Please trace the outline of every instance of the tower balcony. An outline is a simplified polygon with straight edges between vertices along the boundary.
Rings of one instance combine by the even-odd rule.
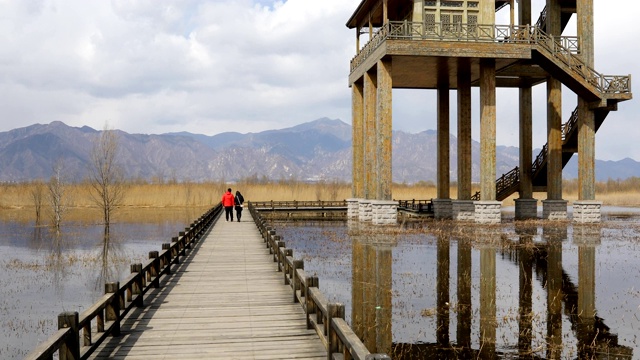
[[[383,57],[391,57],[393,62],[393,88],[412,88],[437,89],[438,73],[445,71],[450,75],[449,84],[455,84],[457,58],[470,58],[472,65],[472,80],[476,85],[479,78],[479,58],[492,58],[496,60],[496,84],[500,87],[532,86],[544,82],[550,76],[558,79],[577,94],[593,102],[595,108],[607,106],[607,99],[617,102],[631,99],[631,75],[604,75],[586,65],[580,58],[579,38],[570,36],[552,37],[536,26],[464,24],[458,23],[421,23],[406,21],[389,21],[377,30],[368,42],[351,61],[349,82],[353,83],[359,79]]]

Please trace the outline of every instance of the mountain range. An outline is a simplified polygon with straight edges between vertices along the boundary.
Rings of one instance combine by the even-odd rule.
[[[235,181],[247,178],[275,180],[326,181],[351,181],[352,162],[351,147],[351,126],[342,121],[324,118],[284,129],[242,134],[233,131],[210,136],[185,132],[155,135],[131,134],[117,130],[119,150],[118,158],[128,178],[149,181],[208,181],[212,180]],[[16,182],[50,178],[54,162],[61,161],[68,181],[80,181],[87,177],[91,151],[101,132],[89,127],[71,127],[58,120],[48,124],[37,124],[0,133],[0,182]],[[435,182],[437,138],[435,130],[428,130],[419,133],[393,132],[393,180],[400,183]],[[596,161],[596,180],[621,179],[640,175],[640,163],[629,158],[618,161]],[[497,175],[505,173],[518,165],[518,147],[497,146]],[[472,181],[479,180],[479,142],[472,141]],[[457,138],[451,134],[451,180],[456,181]],[[577,156],[564,169],[564,178],[577,178]]]

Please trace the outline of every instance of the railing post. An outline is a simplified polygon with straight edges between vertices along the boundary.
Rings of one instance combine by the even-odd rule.
[[[153,259],[153,260],[150,272],[148,273],[149,275],[148,281],[151,282],[152,286],[155,288],[159,288],[160,270],[159,252],[157,251],[150,251],[149,254],[149,259]]]
[[[141,274],[142,268],[142,264],[131,264],[130,269],[131,267],[131,274],[137,273],[133,283],[131,292],[132,294],[132,300],[133,302],[133,296],[136,295],[138,296],[135,299],[135,305],[138,307],[144,307],[142,294],[143,288],[143,274]]]
[[[291,274],[293,293],[293,302],[296,303],[298,302],[297,295],[297,291],[300,287],[300,279],[298,279],[297,273],[297,269],[304,269],[304,262],[301,258],[300,260],[293,260],[292,265],[293,265],[291,269]]]
[[[306,309],[306,315],[307,329],[312,329],[312,323],[310,318],[311,314],[317,313],[317,308],[313,300],[310,295],[310,288],[313,287],[318,288],[319,284],[318,276],[307,276],[305,282],[306,284],[304,297],[306,304],[305,311]]]
[[[285,286],[290,284],[289,276],[288,278],[289,272],[289,267],[288,269],[286,258],[289,256],[293,256],[293,250],[291,249],[284,249],[283,252],[282,264],[283,268],[284,282]]]
[[[111,293],[115,294],[111,301],[107,305],[105,311],[105,315],[106,321],[113,321],[114,323],[111,333],[112,336],[120,336],[120,301],[119,286],[120,288],[119,282],[110,282],[105,284],[105,294],[109,294]]]
[[[78,312],[63,312],[58,315],[58,329],[71,328],[71,333],[60,346],[59,353],[59,360],[80,360],[79,327],[79,316]]]
[[[180,252],[180,244],[178,241],[178,237],[172,237],[172,243],[175,243],[175,245],[172,245],[171,250],[173,259],[174,258],[175,258],[175,262],[176,264],[180,264],[180,258],[179,260]]]
[[[278,268],[278,272],[281,272],[283,268],[282,265],[283,261],[282,256],[284,252],[284,249],[286,246],[284,241],[278,241],[277,244],[277,252],[276,250],[277,255],[277,259],[278,265],[277,263]]]
[[[327,307],[327,322],[325,325],[327,329],[327,340],[328,344],[327,359],[332,360],[332,355],[340,351],[339,348],[339,343],[338,339],[337,334],[333,326],[332,318],[339,318],[344,319],[345,315],[345,309],[343,304],[339,303],[329,303]]]
[[[273,261],[276,262],[278,261],[278,254],[279,248],[278,250],[278,245],[280,242],[281,236],[279,235],[275,235],[273,238],[273,242],[270,250],[273,255]]]
[[[162,264],[165,273],[170,275],[171,273],[171,268],[172,262],[171,260],[172,256],[170,248],[171,250],[171,244],[169,243],[163,243],[162,245],[162,249],[164,253],[163,257],[162,258]]]

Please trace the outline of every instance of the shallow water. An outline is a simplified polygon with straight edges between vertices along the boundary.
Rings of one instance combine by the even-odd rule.
[[[167,243],[185,227],[185,222],[170,216],[143,223],[117,223],[111,225],[108,246],[104,246],[104,226],[69,222],[64,224],[58,237],[46,227],[36,227],[31,223],[7,220],[0,221],[0,315],[0,359],[21,359],[39,343],[45,340],[57,330],[57,314],[66,311],[75,311],[82,313],[104,293],[104,283],[125,278],[130,273],[130,264],[141,262],[148,258],[149,251],[161,250],[162,243]]]
[[[497,228],[428,221],[400,229],[384,230],[341,222],[307,223],[286,222],[274,224],[288,248],[294,248],[294,257],[305,259],[305,270],[319,277],[320,287],[329,300],[345,303],[347,320],[360,332],[370,350],[389,353],[395,347],[394,358],[464,358],[468,357],[529,358],[614,358],[613,354],[625,359],[640,358],[640,260],[640,209],[604,209],[601,226],[580,226],[569,223],[552,226],[540,221],[516,225],[506,211],[506,221]]]

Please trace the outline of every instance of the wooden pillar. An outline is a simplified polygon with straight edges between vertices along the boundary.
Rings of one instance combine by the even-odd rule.
[[[562,283],[562,238],[554,234],[554,229],[549,230],[545,229],[547,245],[547,321],[547,341],[548,345],[547,354],[547,359],[559,359],[562,352],[562,310],[563,306],[562,302],[563,298]]]
[[[531,199],[533,196],[532,173],[532,153],[533,149],[532,144],[532,90],[531,86],[524,86],[519,89],[520,101],[520,115],[519,119],[520,125],[519,139],[520,151],[519,157],[520,185],[520,199]]]
[[[528,228],[519,233],[520,246],[518,247],[519,271],[519,327],[518,346],[520,357],[525,358],[532,354],[533,324],[532,300],[533,284],[533,255],[532,251],[533,247],[533,236],[536,232],[536,228]]]
[[[392,99],[392,67],[391,58],[385,58],[378,61],[377,70],[377,100],[376,123],[376,135],[372,137],[376,138],[376,147],[377,157],[376,167],[377,183],[375,200],[392,200]]]
[[[457,92],[458,120],[457,118],[458,148],[458,181],[457,196],[458,200],[471,200],[472,163],[471,146],[472,142],[471,131],[471,75],[470,60],[467,58],[458,58]]]
[[[481,109],[480,124],[480,156],[481,160],[480,173],[481,200],[496,200],[496,187],[495,183],[496,175],[496,96],[495,59],[480,59],[480,105]]]
[[[362,81],[356,81],[352,86],[352,161],[352,197],[357,198],[365,198],[364,185],[364,176],[365,172],[364,165],[364,159],[365,155],[364,150],[365,133],[364,126],[364,87]]]
[[[471,303],[472,299],[471,294],[472,280],[471,276],[472,252],[471,241],[467,238],[459,238],[458,243],[457,274],[458,319],[457,320],[457,344],[466,349],[471,348],[471,316],[472,312]]]
[[[547,96],[548,100],[547,109],[547,141],[548,145],[547,168],[547,199],[552,200],[562,200],[562,127],[561,85],[560,81],[553,78],[548,78],[547,83]]]
[[[578,96],[578,178],[579,186],[578,200],[595,200],[595,117],[594,112],[590,110],[588,102]],[[593,0],[577,0],[577,34],[580,40],[580,55],[587,66],[594,67],[594,35]]]
[[[532,94],[532,87],[524,85],[520,87],[519,92],[520,102],[520,116],[519,120],[520,124],[520,139],[519,143],[520,151],[520,161],[519,165],[520,171],[520,199],[530,199],[533,197],[532,180]],[[518,16],[520,25],[531,25],[531,0],[519,0]]]
[[[442,235],[438,237],[437,250],[437,294],[436,298],[437,318],[436,324],[437,324],[436,335],[438,346],[449,346],[449,300],[450,274],[449,270],[450,266],[450,245],[448,236]]]
[[[595,305],[595,282],[596,274],[595,269],[596,259],[595,246],[585,245],[581,245],[578,249],[578,302],[578,314],[582,321],[593,322],[596,314]]]
[[[357,336],[361,339],[363,339],[364,333],[364,323],[363,325],[364,313],[363,303],[364,295],[364,284],[365,272],[369,270],[366,267],[365,247],[362,243],[360,234],[351,234],[352,242],[352,309],[351,322],[352,328]]]
[[[519,24],[522,25],[531,25],[531,17],[532,19],[531,12],[531,0],[519,0],[518,3],[518,10]]]
[[[485,245],[480,250],[480,349],[480,358],[485,359],[493,359],[495,354],[496,332],[496,249]]]
[[[443,59],[438,65],[437,112],[437,199],[449,199],[450,197],[450,111],[449,76],[448,71],[447,60]]]
[[[377,153],[376,148],[376,104],[377,86],[376,73],[369,71],[364,76],[364,129],[364,170],[365,174],[364,178],[365,182],[364,189],[364,198],[369,199],[374,199],[376,195],[376,183],[375,174],[377,161],[376,157]]]
[[[547,170],[547,199],[552,200],[562,200],[562,136],[561,132],[562,120],[562,96],[561,83],[559,80],[549,77],[547,81],[547,139],[548,145]],[[548,34],[554,36],[561,36],[561,7],[558,0],[547,0],[547,12],[546,25]]]
[[[376,347],[376,334],[375,319],[377,302],[376,283],[377,259],[377,253],[373,245],[370,242],[365,245],[366,266],[364,270],[364,277],[363,316],[363,336],[361,339],[363,343],[369,351],[373,353],[377,352]]]
[[[390,354],[392,349],[392,272],[393,256],[391,247],[382,245],[376,249],[377,253],[376,290],[377,290],[376,323],[376,341],[377,347],[376,352]]]

